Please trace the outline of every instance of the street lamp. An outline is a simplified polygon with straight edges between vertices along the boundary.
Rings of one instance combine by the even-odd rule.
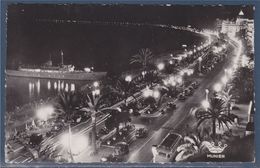
[[[226,85],[228,80],[227,77],[228,76],[223,76],[221,79],[222,82]]]
[[[51,105],[42,105],[37,109],[36,110],[36,117],[41,120],[46,121],[50,118],[53,113],[54,115],[54,111],[55,111],[53,106]]]
[[[222,88],[222,85],[219,83],[218,83],[214,85],[214,89],[216,92],[220,92]]]
[[[94,87],[99,87],[99,84],[96,80],[93,84]]]
[[[177,77],[176,79],[177,83],[182,83],[182,81],[183,81],[181,77]]]
[[[171,64],[172,66],[173,63],[172,59],[171,61],[170,59],[169,64]]]
[[[156,99],[160,97],[160,92],[157,90],[153,91],[153,94],[152,94],[155,99],[156,97]]]
[[[129,75],[125,77],[125,81],[130,82],[132,81],[132,77]]]
[[[203,100],[202,103],[201,103],[203,107],[207,110],[208,109],[210,105],[208,100]]]
[[[144,77],[145,76],[147,72],[146,71],[142,71],[142,76]]]
[[[227,71],[228,75],[232,75],[232,73],[233,73],[231,68],[229,69],[227,69]]]
[[[199,72],[201,75],[201,67],[202,57],[200,57],[198,58],[199,64]]]
[[[208,102],[208,98],[209,90],[208,89],[205,89],[206,95],[206,99]]]
[[[148,97],[152,96],[153,95],[153,91],[149,88],[148,87],[144,90],[143,95],[143,96],[147,98]]]
[[[157,66],[158,70],[160,70],[160,71],[164,69],[165,66],[164,63],[159,63]]]

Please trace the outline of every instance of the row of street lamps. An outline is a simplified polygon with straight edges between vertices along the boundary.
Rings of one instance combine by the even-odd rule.
[[[233,72],[237,69],[238,65],[238,61],[241,60],[241,61],[243,60],[243,56],[241,55],[242,49],[242,42],[239,40],[235,39],[234,41],[236,41],[238,45],[238,48],[237,53],[233,60],[231,68],[227,69],[224,69],[224,75],[221,79],[221,81],[217,83],[213,86],[213,90],[217,93],[221,91],[221,90],[226,88],[228,82],[232,77]],[[209,102],[208,98],[209,90],[207,89],[205,90],[206,94],[206,99],[201,102],[202,106],[206,109],[208,109],[210,105]],[[223,45],[221,50],[226,49],[226,45]],[[217,52],[221,51],[220,50],[219,48]]]

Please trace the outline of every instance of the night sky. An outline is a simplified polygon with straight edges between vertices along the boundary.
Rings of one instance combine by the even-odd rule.
[[[65,63],[75,64],[79,67],[88,66],[94,66],[100,70],[105,70],[113,62],[127,59],[141,48],[146,47],[150,48],[155,54],[172,50],[178,46],[178,40],[181,39],[179,32],[172,32],[172,30],[166,30],[144,26],[135,27],[131,26],[116,26],[111,23],[118,22],[129,22],[151,24],[163,24],[185,26],[190,25],[197,28],[207,28],[214,29],[216,19],[235,19],[241,9],[247,18],[253,18],[253,6],[184,6],[179,5],[171,6],[145,5],[92,5],[66,4],[64,5],[16,4],[8,6],[7,45],[7,68],[15,68],[19,63],[40,65],[47,61],[51,55],[53,61],[57,64],[59,60],[60,49],[64,51]],[[75,20],[75,23],[56,23],[55,20]],[[186,39],[193,39],[192,35],[187,34],[182,37]],[[100,23],[105,22],[110,24],[95,24],[96,22]]]

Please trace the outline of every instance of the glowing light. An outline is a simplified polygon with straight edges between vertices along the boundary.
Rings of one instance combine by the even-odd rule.
[[[130,82],[132,81],[132,77],[129,75],[125,77],[125,81]]]
[[[36,112],[36,117],[41,120],[46,121],[50,118],[53,113],[54,115],[54,107],[50,105],[43,105],[37,109]]]
[[[175,81],[171,81],[170,83],[172,86],[176,86],[176,82]]]
[[[52,89],[51,88],[51,83],[52,82],[48,81],[47,86],[48,90]]]
[[[147,72],[146,71],[142,71],[142,75],[145,76]]]
[[[88,138],[86,136],[80,135],[75,135],[68,133],[66,133],[62,135],[60,139],[60,142],[64,148],[71,150],[72,154],[78,154],[84,151],[83,150],[88,147]]]
[[[242,68],[243,67],[244,67],[248,65],[249,59],[246,55],[243,55],[241,59]]]
[[[202,61],[202,57],[200,57],[197,59],[201,62]]]
[[[164,85],[168,85],[168,81],[167,80],[163,80]]]
[[[96,80],[93,84],[94,87],[99,87],[99,84]]]
[[[178,83],[182,83],[182,78],[181,77],[177,77],[176,80]]]
[[[57,82],[54,82],[54,88],[56,91],[57,87]]]
[[[60,81],[58,81],[61,88],[62,89],[64,89],[64,82],[62,81],[60,85]]]
[[[65,86],[65,91],[68,92],[69,90],[69,86],[67,82]]]
[[[191,55],[193,54],[193,51],[189,51],[188,54]]]
[[[201,104],[202,104],[202,106],[206,109],[208,109],[210,106],[209,102],[207,100],[203,100]]]
[[[160,92],[158,90],[154,90],[156,91],[153,91],[153,97],[155,98],[159,98],[160,96]]]
[[[87,72],[91,72],[91,69],[87,67],[83,69],[85,70],[83,71]]]
[[[172,66],[173,63],[172,59],[171,61],[170,59],[169,64],[171,64]]]
[[[92,95],[95,96],[100,95],[100,90],[98,89],[96,89],[92,91]]]
[[[72,92],[75,91],[75,84],[73,82],[71,85],[71,90]]]
[[[233,72],[232,69],[228,69],[225,71],[229,74],[227,75],[232,75]]]
[[[221,81],[225,84],[226,84],[228,80],[229,79],[225,76],[221,78]]]
[[[157,66],[157,67],[159,70],[163,70],[165,66],[164,63],[159,63]]]
[[[153,91],[150,89],[148,88],[144,90],[143,95],[144,97],[148,97],[153,95]]]
[[[222,88],[222,85],[219,83],[218,83],[214,85],[214,89],[216,92],[220,92]]]

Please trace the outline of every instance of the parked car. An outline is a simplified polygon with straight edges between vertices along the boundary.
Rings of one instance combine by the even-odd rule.
[[[136,130],[135,136],[138,138],[143,138],[147,137],[148,133],[148,130],[145,128],[140,128]]]
[[[187,88],[191,93],[192,95],[194,92],[194,90],[192,86],[190,86]]]
[[[184,95],[187,96],[191,96],[192,94],[192,93],[189,89],[185,89],[184,91]]]
[[[175,110],[177,107],[175,103],[173,102],[168,102],[167,104],[167,108],[170,109],[171,109]]]
[[[109,133],[109,130],[105,127],[103,128],[101,128],[98,134],[101,135],[105,135]]]
[[[166,135],[166,136],[161,142],[159,145],[154,145],[155,150],[157,154],[157,156],[155,158],[155,162],[169,162],[173,161],[177,153],[177,147],[181,144],[182,140],[182,136],[179,134],[172,132],[171,132]]]
[[[197,81],[193,82],[191,85],[194,89],[198,88],[199,85]]]
[[[183,101],[187,98],[182,94],[181,93],[178,97],[178,100]]]
[[[125,142],[118,142],[115,146],[114,154],[115,156],[124,155],[129,153],[129,144],[128,144]]]
[[[101,158],[101,162],[122,162],[123,160],[123,158],[122,157],[111,154],[107,156]]]

